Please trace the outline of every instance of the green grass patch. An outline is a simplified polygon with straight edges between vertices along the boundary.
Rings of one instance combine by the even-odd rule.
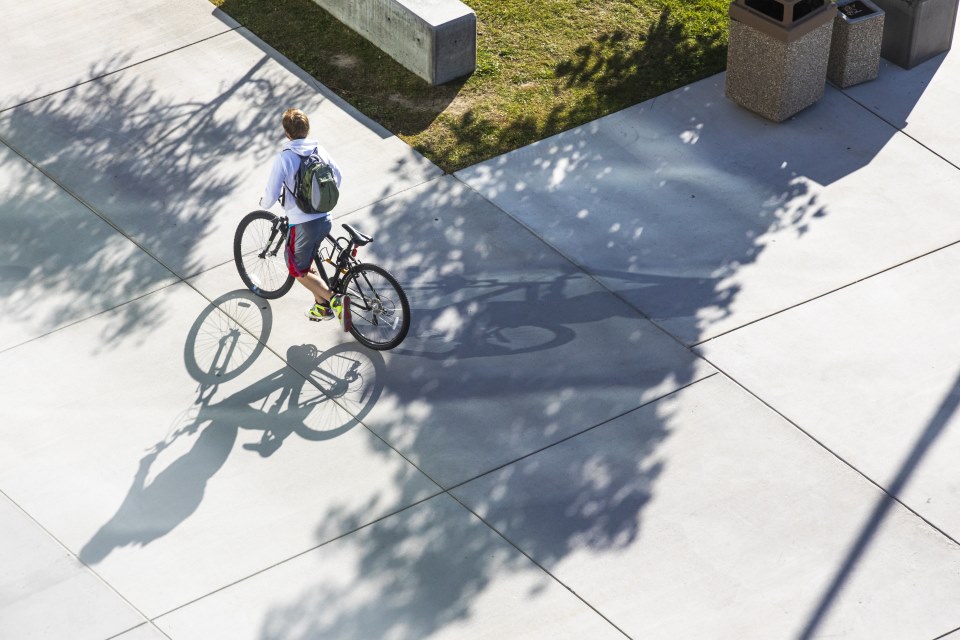
[[[210,0],[363,113],[391,131],[446,171],[455,171],[643,101],[715,73],[725,68],[729,0],[467,0],[478,19],[477,70],[472,76],[433,88],[309,0]]]

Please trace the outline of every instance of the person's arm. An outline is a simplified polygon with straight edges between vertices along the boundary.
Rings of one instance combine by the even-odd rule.
[[[283,177],[284,177],[282,156],[279,153],[274,160],[264,193],[260,201],[260,206],[265,209],[269,209],[279,200],[283,187]]]
[[[341,171],[338,165],[331,159],[330,165],[333,170],[338,190],[341,186],[342,180],[342,176]]]

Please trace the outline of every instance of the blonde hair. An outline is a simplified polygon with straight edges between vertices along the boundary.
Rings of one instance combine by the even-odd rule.
[[[299,109],[291,108],[284,112],[282,119],[282,125],[287,135],[292,139],[302,139],[307,137],[310,129],[309,120],[305,113]]]

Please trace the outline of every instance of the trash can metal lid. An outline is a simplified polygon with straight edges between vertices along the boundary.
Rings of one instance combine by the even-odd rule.
[[[731,19],[748,25],[781,41],[791,42],[828,22],[832,21],[837,13],[837,6],[828,0],[733,0],[729,8],[729,14]]]

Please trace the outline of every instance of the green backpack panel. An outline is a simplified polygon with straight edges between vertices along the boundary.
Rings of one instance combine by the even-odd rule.
[[[308,156],[299,156],[300,164],[295,179],[296,190],[293,194],[299,208],[306,213],[327,213],[335,207],[339,198],[339,193],[333,169],[321,159],[316,151]]]

